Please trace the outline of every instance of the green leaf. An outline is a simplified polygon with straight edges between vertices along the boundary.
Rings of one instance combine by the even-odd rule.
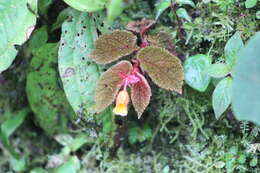
[[[162,13],[168,8],[170,7],[171,3],[171,1],[169,0],[160,0],[156,5],[156,13],[155,20],[157,20]]]
[[[253,167],[257,166],[258,160],[257,156],[253,158],[250,162],[251,163],[249,163],[251,167]]]
[[[178,8],[180,9],[177,9],[176,13],[179,17],[184,19],[188,21],[189,22],[191,22],[192,19],[187,12],[186,9],[182,8]]]
[[[252,8],[257,4],[257,0],[246,0],[245,3],[246,8]]]
[[[142,114],[150,102],[150,98],[152,94],[151,91],[151,89],[147,81],[144,76],[138,73],[136,75],[139,77],[140,81],[136,83],[131,86],[131,100],[133,105],[135,109],[138,114],[138,118],[140,118]]]
[[[109,34],[105,34],[101,36],[96,40],[95,45],[95,49],[91,54],[91,58],[99,64],[105,64],[110,63],[130,54],[135,51],[137,46],[136,45],[137,38],[136,37],[133,33],[127,31],[123,31],[117,30]]]
[[[60,166],[54,170],[54,173],[77,173],[80,168],[80,163],[79,159],[75,156],[73,156],[70,160]]]
[[[49,134],[66,131],[67,123],[68,119],[73,118],[74,114],[60,86],[58,77],[57,66],[57,54],[58,50],[57,44],[52,43],[48,43],[43,46],[36,51],[32,59],[30,66],[30,71],[27,77],[26,90],[29,103],[35,115],[35,119],[44,130]]]
[[[256,12],[256,18],[259,19],[260,19],[260,10]]]
[[[66,19],[68,19],[68,18],[71,14],[74,9],[73,9],[70,7],[63,9],[59,14],[55,23],[54,24],[53,23],[51,27],[51,31],[55,31],[56,29],[60,28]]]
[[[216,78],[220,78],[224,77],[231,71],[230,66],[226,65],[228,64],[220,63],[215,63],[217,64],[213,64],[207,69],[207,73],[212,77]]]
[[[107,8],[107,17],[109,22],[113,22],[113,20],[121,14],[123,10],[123,0],[111,0],[108,5]]]
[[[192,0],[176,0],[177,3],[181,5],[189,5],[194,8],[195,8],[195,4],[194,3]]]
[[[216,119],[220,119],[219,118],[222,114],[227,109],[231,102],[231,93],[232,81],[233,81],[231,77],[227,77],[225,78],[219,82],[215,89],[213,93],[212,103],[214,111],[216,118]]]
[[[78,116],[84,116],[89,121],[93,121],[94,105],[94,97],[95,93],[96,83],[100,75],[100,71],[98,66],[90,58],[90,53],[94,47],[94,42],[97,37],[97,33],[96,24],[90,14],[86,13],[82,13],[75,10],[73,10],[67,20],[63,23],[62,28],[62,32],[60,44],[59,49],[58,59],[59,71],[63,85],[66,96],[74,111]]]
[[[153,81],[156,84],[160,87],[166,89],[174,91],[181,94],[182,92],[182,88],[184,76],[182,67],[181,62],[178,58],[165,49],[153,46],[149,46],[140,50],[137,55],[137,58],[140,62],[141,68],[145,71],[146,71]]]
[[[10,164],[13,170],[17,172],[23,172],[25,171],[27,167],[26,162],[26,157],[23,157],[19,159],[13,158],[10,159]]]
[[[0,69],[0,73],[8,68],[16,57],[18,51],[16,50],[15,45],[22,45],[30,36],[30,35],[34,28],[36,21],[36,17],[33,13],[29,11],[27,5],[28,1],[29,0],[1,0],[0,3],[0,11],[1,9],[0,18]],[[28,5],[32,5],[36,2],[34,1],[33,3],[29,4]]]
[[[239,32],[236,32],[228,41],[225,46],[224,51],[226,63],[232,67],[236,64],[237,56],[237,55],[241,48],[243,48],[244,45]]]
[[[196,90],[201,91],[199,92],[204,92],[207,88],[210,82],[210,77],[207,72],[206,70],[211,66],[211,61],[212,61],[211,57],[202,54],[198,54],[190,57],[186,60],[184,64],[185,78],[186,83],[191,87]]]
[[[234,76],[234,82],[232,92],[232,107],[235,115],[239,120],[243,120],[252,121],[260,126],[260,105],[260,89],[259,91],[260,82],[259,78],[260,74],[260,51],[259,47],[260,43],[260,32],[257,32],[249,41],[246,45],[241,51],[238,55],[237,65],[235,66],[234,73],[233,78]]]
[[[77,10],[85,12],[93,12],[104,9],[105,6],[108,0],[64,0],[68,5]]]
[[[45,44],[46,44],[48,40],[48,36],[47,27],[46,25],[34,31],[32,35],[30,40],[29,41],[29,49],[34,53],[39,48]]]
[[[1,124],[0,134],[0,138],[2,143],[6,148],[12,154],[15,159],[19,159],[18,156],[18,155],[13,149],[9,141],[9,138],[14,132],[23,122],[25,118],[29,112],[30,110],[27,108],[26,108],[16,112],[10,114],[15,114]]]
[[[121,87],[122,82],[122,78],[117,74],[121,73],[130,74],[133,68],[130,62],[126,61],[122,61],[108,69],[107,71],[102,74],[97,84],[95,99],[96,106],[96,110],[99,112],[101,112],[107,107],[114,101],[116,96],[118,92]]]
[[[1,124],[1,132],[6,138],[10,138],[8,137],[11,136],[16,129],[21,125],[24,120],[26,116],[29,112],[29,109],[26,109],[22,110],[16,113],[12,113],[16,115],[14,117],[10,117],[10,119],[8,119]]]
[[[74,140],[72,136],[68,134],[59,134],[54,137],[56,141],[60,144],[64,146],[67,146],[71,144],[73,140]]]

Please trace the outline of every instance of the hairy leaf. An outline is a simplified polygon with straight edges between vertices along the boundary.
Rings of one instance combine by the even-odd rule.
[[[172,38],[171,34],[168,33],[164,31],[160,31],[158,34],[154,35],[149,35],[147,39],[150,45],[155,46],[161,47],[166,49],[174,55],[176,56],[177,54],[175,48],[175,46],[173,42],[173,38]]]
[[[227,109],[231,102],[231,93],[232,81],[233,81],[231,77],[227,77],[225,78],[219,82],[214,91],[213,94],[212,102],[215,115],[217,119],[220,117],[223,112]]]
[[[101,64],[105,64],[110,63],[124,56],[126,56],[132,53],[136,48],[136,36],[131,33],[132,32],[122,31],[118,30],[114,31],[110,34],[105,34],[99,37],[96,41],[95,47],[96,49],[92,52],[91,56],[97,63]]]
[[[27,5],[34,5],[35,2],[28,3],[28,0],[1,0],[0,3],[0,38],[0,73],[8,68],[16,57],[18,51],[16,50],[15,45],[20,45],[24,43],[29,37],[34,28],[34,26],[36,22],[36,17],[33,13],[29,11]]]
[[[68,5],[77,10],[85,12],[93,12],[104,9],[105,6],[108,0],[64,0]]]
[[[95,99],[96,107],[96,111],[101,112],[114,101],[115,97],[121,86],[122,78],[120,78],[118,74],[121,73],[129,74],[132,70],[132,66],[130,62],[126,61],[122,61],[117,64],[113,66],[101,75],[101,76],[97,84]]]
[[[204,92],[207,88],[210,82],[210,77],[207,72],[207,69],[210,67],[212,59],[209,56],[201,54],[200,54],[189,57],[184,63],[185,79],[186,83],[193,88],[201,92]]]
[[[131,90],[131,100],[133,105],[135,109],[138,114],[138,118],[140,118],[142,114],[148,105],[149,104],[151,95],[152,95],[150,86],[149,85],[147,81],[144,76],[138,73],[137,74],[138,78],[139,76],[140,81],[132,85]]]
[[[58,62],[59,66],[59,71],[67,98],[72,107],[78,116],[84,116],[90,123],[93,119],[92,114],[95,112],[94,107],[94,100],[96,85],[98,79],[100,75],[99,67],[90,58],[90,53],[94,47],[94,42],[97,37],[97,33],[96,24],[93,19],[91,15],[87,13],[83,13],[73,10],[71,13],[69,18],[63,23],[62,28],[61,42],[60,42]]]
[[[149,75],[152,79],[158,86],[166,89],[173,90],[181,94],[182,92],[182,88],[184,76],[182,67],[181,62],[178,58],[166,50],[162,48],[151,46],[141,49],[137,55],[137,57],[141,64],[141,68],[149,74]]]
[[[239,52],[238,56],[237,65],[235,66],[234,73],[233,78],[234,76],[234,81],[232,91],[232,107],[235,115],[239,120],[243,120],[252,121],[260,125],[260,96],[260,51],[259,47],[260,43],[260,32],[257,32],[249,41],[243,49]]]
[[[58,50],[57,44],[50,43],[45,45],[38,49],[33,58],[30,66],[31,70],[27,76],[26,90],[29,103],[33,112],[34,112],[36,120],[39,124],[48,134],[52,134],[56,132],[66,131],[68,119],[73,118],[74,114],[61,88],[60,88],[57,69],[57,54]]]

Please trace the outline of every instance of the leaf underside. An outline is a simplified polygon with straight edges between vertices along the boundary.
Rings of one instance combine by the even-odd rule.
[[[168,51],[162,48],[151,46],[145,48],[140,50],[137,56],[137,57],[141,64],[141,68],[148,73],[148,74],[157,85],[165,89],[172,90],[176,92],[181,94],[182,92],[182,88],[184,76],[182,67],[181,62],[177,57],[173,55]]]
[[[96,63],[101,64],[105,64],[110,63],[121,58],[121,57],[126,56],[132,53],[136,48],[136,36],[130,32],[126,31],[121,31],[117,30],[115,31],[114,31],[110,34],[105,34],[101,36],[96,40],[95,47],[96,49],[92,52],[91,56]]]
[[[135,109],[138,114],[138,118],[140,118],[142,114],[148,105],[149,104],[151,95],[152,95],[150,86],[149,85],[147,81],[144,76],[138,73],[139,74],[137,74],[140,80],[140,81],[132,85],[131,90],[131,100],[133,105]]]
[[[97,84],[95,99],[96,106],[96,110],[97,112],[101,112],[108,106],[113,102],[121,86],[122,78],[119,77],[118,73],[123,73],[128,74],[132,71],[132,67],[133,68],[131,63],[127,61],[122,61],[108,69],[107,71],[102,74]]]

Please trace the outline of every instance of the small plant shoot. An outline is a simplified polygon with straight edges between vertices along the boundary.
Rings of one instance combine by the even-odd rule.
[[[180,94],[182,93],[182,88],[184,76],[181,62],[178,58],[163,47],[154,46],[148,41],[146,33],[147,31],[154,23],[153,21],[139,21],[139,25],[135,25],[135,23],[130,23],[127,28],[135,33],[136,35],[128,31],[116,30],[109,34],[103,35],[98,38],[95,43],[95,50],[92,52],[91,57],[96,63],[103,64],[107,64],[115,61],[127,56],[130,57],[130,61],[124,60],[119,62],[103,73],[97,83],[96,93],[95,97],[96,111],[101,112],[115,101],[116,105],[113,112],[118,115],[126,116],[128,112],[127,109],[130,99],[136,111],[139,119],[149,103],[152,92],[144,73],[147,73],[154,83],[160,87],[169,90],[174,91]],[[136,45],[137,36],[141,39],[140,45]],[[129,97],[128,90],[131,92]]]

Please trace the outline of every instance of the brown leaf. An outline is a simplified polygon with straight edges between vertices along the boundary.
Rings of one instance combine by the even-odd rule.
[[[107,71],[102,74],[97,84],[95,99],[96,106],[96,110],[97,112],[101,112],[108,106],[113,102],[121,86],[122,78],[119,77],[118,73],[122,73],[129,74],[132,70],[132,66],[130,62],[126,61],[122,61],[108,69]]]
[[[109,34],[106,34],[101,36],[96,40],[95,45],[96,48],[92,53],[90,57],[93,58],[94,61],[99,64],[105,64],[110,63],[124,56],[126,56],[132,53],[136,48],[136,41],[137,39],[135,35],[130,32],[126,31],[122,31],[116,30]]]
[[[137,60],[138,58],[141,64],[141,68],[148,73],[148,74],[156,84],[160,87],[171,90],[175,91],[181,94],[182,92],[182,88],[184,76],[182,67],[181,62],[177,57],[173,55],[168,51],[162,48],[157,47],[153,46],[150,46],[143,49],[141,49],[137,55]]]
[[[147,32],[149,28],[153,26],[156,23],[154,22],[156,21],[147,19],[143,19],[140,21],[132,21],[127,24],[126,29],[128,30],[139,34],[142,35],[146,32]]]
[[[131,90],[131,97],[132,103],[135,109],[138,114],[138,118],[140,118],[142,114],[148,105],[149,104],[151,95],[152,95],[150,86],[149,85],[147,81],[144,76],[138,73],[137,72],[138,78],[139,76],[140,81],[132,85]]]

